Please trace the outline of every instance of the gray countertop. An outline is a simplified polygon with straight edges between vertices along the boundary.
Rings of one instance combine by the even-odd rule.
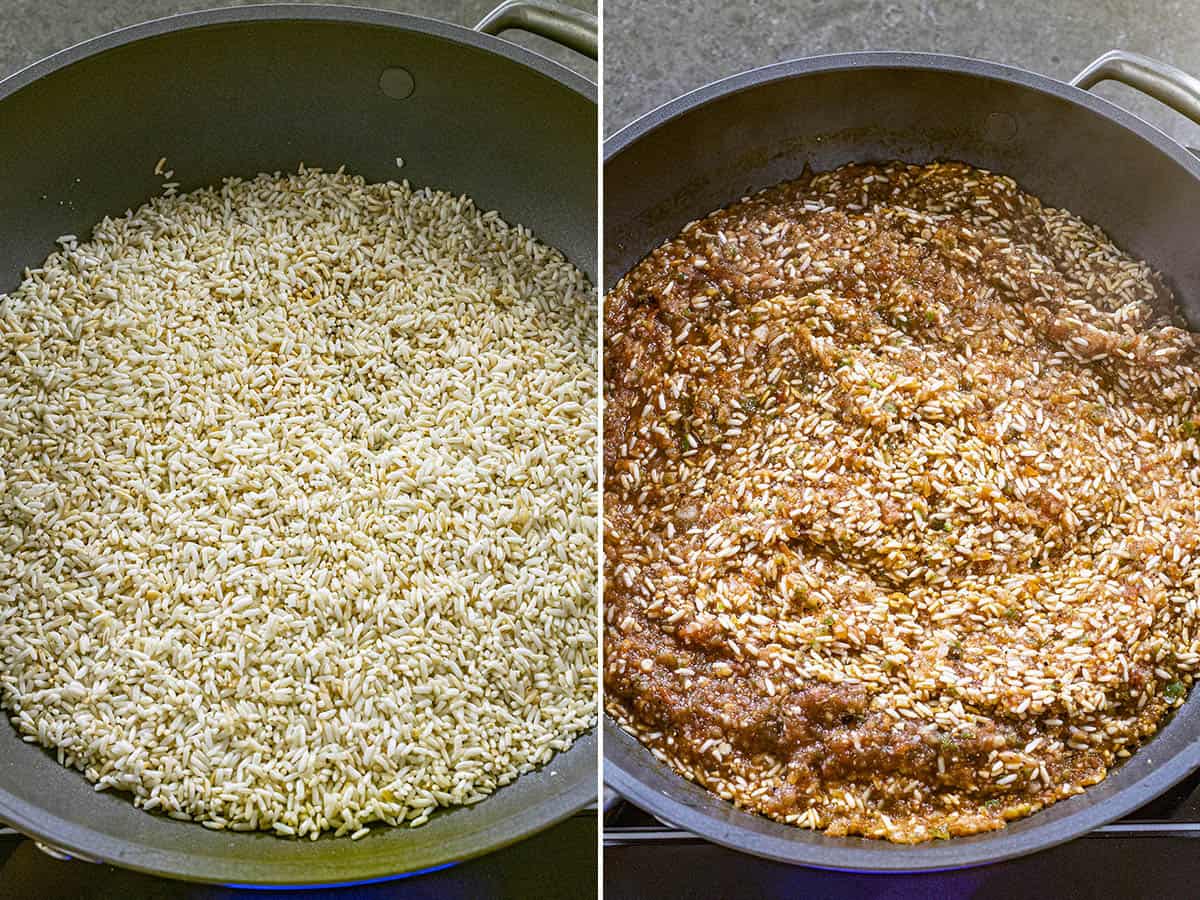
[[[0,78],[53,52],[93,36],[121,27],[182,12],[225,6],[250,5],[264,0],[106,0],[102,3],[85,0],[3,0],[0,4]],[[491,9],[499,4],[501,0],[339,0],[343,4],[394,10],[472,27]],[[568,66],[593,81],[597,80],[597,67],[595,63],[546,40],[518,32],[508,32],[503,36]],[[559,0],[595,13],[597,0]]]
[[[937,52],[976,57],[1015,65],[1067,81],[1102,52],[1118,47],[1158,58],[1200,76],[1200,2],[1193,0],[1026,0],[955,2],[933,0],[605,0],[605,134],[611,134],[641,114],[689,90],[743,70],[783,60],[825,53],[878,49]],[[1104,84],[1095,90],[1192,146],[1200,148],[1200,126],[1121,85]]]

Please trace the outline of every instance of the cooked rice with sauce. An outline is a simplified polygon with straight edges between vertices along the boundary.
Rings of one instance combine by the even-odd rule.
[[[608,711],[677,771],[748,810],[803,827],[910,842],[988,831],[1085,789],[1146,740],[1185,699],[1200,660],[1200,356],[1165,287],[1147,265],[1120,251],[1097,229],[1024,193],[1012,180],[955,163],[918,165],[853,165],[779,185],[690,224],[628,273],[607,297],[605,341],[605,682]]]
[[[85,244],[71,237],[0,304],[0,699],[19,731],[102,788],[129,791],[136,805],[218,829],[267,829],[283,835],[367,834],[369,822],[421,824],[439,807],[475,802],[566,748],[595,722],[597,447],[595,295],[583,275],[559,254],[464,197],[303,168],[297,175],[227,180],[220,188],[158,198],[120,218],[103,220]]]

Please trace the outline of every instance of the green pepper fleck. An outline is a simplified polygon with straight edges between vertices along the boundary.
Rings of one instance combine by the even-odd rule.
[[[1186,686],[1181,681],[1172,681],[1165,686],[1164,691],[1164,695],[1171,699],[1177,699],[1182,697],[1186,694],[1187,690]]]
[[[686,421],[687,420],[681,419],[675,423],[674,430],[675,441],[678,448],[681,452],[686,452],[690,447],[689,438],[689,432]]]

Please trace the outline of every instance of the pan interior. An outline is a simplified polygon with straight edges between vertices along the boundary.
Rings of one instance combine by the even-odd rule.
[[[466,30],[411,17],[361,11],[358,21],[285,18],[238,20],[235,11],[179,17],[176,29],[88,55],[86,46],[65,52],[80,59],[0,99],[0,163],[5,171],[0,200],[10,225],[0,241],[0,289],[14,288],[23,268],[43,260],[61,233],[85,234],[104,215],[118,215],[161,191],[164,179],[153,171],[163,157],[181,193],[232,176],[295,170],[301,165],[346,169],[371,181],[395,180],[469,195],[481,209],[497,209],[509,222],[524,224],[595,279],[595,104],[592,98],[537,69],[477,45],[505,45]],[[572,74],[509,44],[504,51],[556,74]],[[404,70],[412,86],[408,95],[395,91],[396,70]]]
[[[163,178],[153,172],[162,156],[182,192],[235,176],[294,170],[301,164],[332,169],[342,165],[371,181],[398,180],[469,195],[483,209],[497,209],[507,221],[524,225],[595,279],[596,106],[583,80],[519,48],[451,26],[394,14],[318,7],[264,8],[189,15],[90,42],[0,84],[0,202],[8,224],[0,241],[0,290],[15,288],[25,267],[40,264],[63,233],[85,236],[101,217],[121,214],[162,190]],[[376,828],[364,839],[289,840],[258,833],[217,832],[141,812],[122,795],[95,792],[79,773],[59,767],[51,754],[21,741],[6,719],[0,726],[0,818],[33,835],[80,854],[149,872],[199,881],[287,885],[363,880],[438,866],[502,847],[579,810],[595,796],[596,731],[587,734],[541,769],[521,777],[476,806],[444,810],[420,828]],[[381,89],[381,75],[402,67],[412,80],[412,93],[400,100]]]
[[[1152,127],[1104,101],[1045,78],[972,60],[916,54],[865,53],[797,61],[750,72],[706,88],[652,113],[608,141],[605,169],[605,287],[611,286],[647,252],[678,232],[683,225],[747,194],[800,175],[806,166],[820,172],[853,162],[954,160],[1013,177],[1024,190],[1105,229],[1116,244],[1164,273],[1193,324],[1200,328],[1200,259],[1194,241],[1200,198],[1200,163]]]

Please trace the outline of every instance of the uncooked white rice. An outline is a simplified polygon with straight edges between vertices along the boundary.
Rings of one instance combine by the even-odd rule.
[[[315,836],[324,830],[361,837],[368,822],[422,824],[438,806],[473,803],[564,749],[594,723],[596,687],[596,342],[592,288],[561,255],[460,196],[303,169],[153,201],[123,217],[101,221],[86,244],[71,237],[0,304],[0,698],[26,740],[48,746],[97,785],[131,792],[137,806],[216,827]]]

